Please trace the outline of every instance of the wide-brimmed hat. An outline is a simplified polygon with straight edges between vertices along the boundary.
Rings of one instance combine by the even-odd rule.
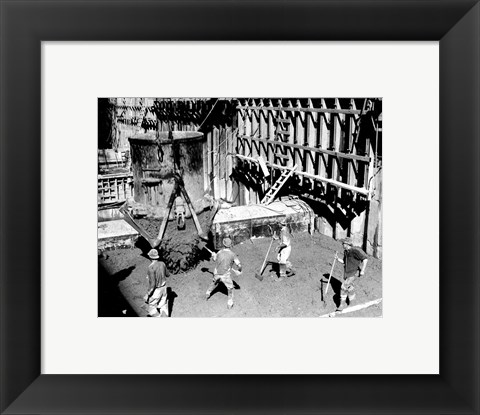
[[[148,253],[149,258],[153,260],[155,259],[159,259],[159,255],[157,250],[155,249],[151,249]]]
[[[232,245],[232,240],[229,238],[224,238],[223,241],[223,245],[227,248],[231,247]]]
[[[340,241],[344,244],[352,246],[353,244],[352,238],[348,237],[343,239]]]
[[[287,225],[287,223],[286,219],[282,219],[281,221],[280,219],[280,225],[285,226]]]

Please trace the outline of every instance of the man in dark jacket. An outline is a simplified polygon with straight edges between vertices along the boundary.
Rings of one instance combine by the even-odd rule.
[[[148,254],[149,257],[152,261],[147,270],[148,290],[144,298],[144,299],[148,306],[148,314],[152,317],[158,317],[163,315],[169,317],[166,282],[166,278],[169,274],[164,262],[159,261],[159,255],[157,249],[151,249]]]
[[[356,294],[354,285],[356,278],[364,275],[368,260],[368,256],[363,250],[358,247],[354,247],[351,238],[344,238],[342,242],[344,249],[344,254],[343,259],[336,257],[338,261],[344,265],[344,280],[341,286],[340,299],[341,300],[339,308],[337,309],[342,310],[347,307],[347,297],[350,305],[355,298]]]

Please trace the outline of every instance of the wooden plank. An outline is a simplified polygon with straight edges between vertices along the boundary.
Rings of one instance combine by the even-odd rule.
[[[238,132],[240,134],[246,134],[246,126],[245,122],[246,118],[246,110],[237,110],[237,114]],[[246,188],[244,184],[240,182],[236,182],[238,183],[240,205],[244,205],[247,204],[246,197]],[[237,143],[242,143],[240,150],[242,154],[246,156],[247,152],[245,143],[238,139],[237,135]]]
[[[336,151],[327,150],[322,148],[313,148],[299,144],[284,143],[284,142],[268,140],[264,138],[256,137],[245,136],[241,135],[238,139],[243,140],[260,141],[272,146],[277,147],[287,147],[294,148],[307,151],[311,151],[316,153],[330,155],[330,156],[348,159],[354,160],[358,160],[369,163],[372,159],[369,157],[343,153]],[[243,155],[248,155],[247,153]]]
[[[299,145],[306,145],[306,132],[304,127],[305,123],[305,117],[308,113],[298,112],[299,113],[294,113],[295,115],[294,144]],[[306,171],[306,158],[309,157],[310,152],[305,150],[295,151],[294,149],[294,162],[297,166],[301,166],[299,170]],[[296,106],[301,109],[301,104],[300,100],[296,100]],[[303,180],[304,176],[300,176],[300,186],[303,186]]]
[[[210,192],[213,192],[212,186],[213,178],[213,157],[212,136],[212,132],[210,131],[206,134],[207,154],[207,162],[208,184],[208,188]],[[213,197],[213,193],[211,193],[212,195]]]
[[[275,138],[275,142],[280,141],[284,142],[289,140],[288,139],[288,135],[286,138],[279,134],[278,131],[283,128],[282,127],[281,125],[277,123],[276,126]],[[281,111],[282,105],[282,100],[278,99],[276,104],[278,109],[277,114],[276,113],[277,118],[287,118],[287,117],[286,113],[282,110]],[[284,154],[286,153],[282,147],[279,152],[277,149],[278,148],[274,148],[274,151],[278,153],[278,152]],[[281,163],[282,165],[286,165],[286,161],[282,161]]]
[[[264,136],[268,138],[268,121],[269,113],[271,113],[265,105],[268,104],[263,100],[261,100],[262,107],[265,108],[260,112],[259,117],[259,128],[258,135],[259,137]],[[268,160],[268,145],[262,142],[261,150],[259,154],[264,160]],[[265,181],[261,186],[262,195],[266,192],[267,188]]]
[[[270,109],[274,106],[273,105],[271,100],[269,100],[268,105],[268,130],[267,139],[272,141],[275,140],[275,124],[274,120],[275,114],[276,116],[275,111]],[[267,144],[267,149],[266,153],[267,153],[266,161],[274,162],[274,151],[270,151],[271,147]]]
[[[331,142],[330,144],[331,148],[335,150],[335,152],[339,152],[340,147],[341,135],[342,135],[340,119],[338,113],[332,114],[332,118]],[[341,175],[340,177],[339,167],[341,167],[341,161],[336,160],[332,158],[330,161],[331,165],[331,176],[334,180],[341,181]],[[336,97],[335,102],[336,109],[339,105],[338,100]]]
[[[207,145],[208,139],[208,137],[207,139],[203,144],[202,148],[203,160],[203,165],[204,185],[204,192],[208,192],[210,190],[209,187],[209,167],[208,162],[209,158],[208,149],[207,150],[208,144]]]
[[[326,150],[329,148],[330,138],[330,132],[329,125],[331,121],[331,114],[327,113],[319,113],[318,116],[319,120],[318,129],[319,129],[318,136],[318,147]],[[328,157],[320,156],[319,154],[318,164],[320,164],[316,167],[320,169],[316,173],[323,177],[327,177],[327,167]],[[321,108],[326,108],[326,103],[324,99],[322,99],[320,104]],[[323,154],[328,154],[327,152]]]
[[[222,126],[219,131],[219,152],[218,157],[219,179],[219,188],[220,198],[226,199],[226,139],[227,141],[226,132],[226,128]]]
[[[295,133],[296,125],[295,118],[298,114],[297,113],[293,113],[294,120],[293,121],[289,126],[290,135],[286,138],[284,138],[284,143],[286,139],[288,139],[288,143],[292,145],[297,145],[295,141]],[[295,150],[293,147],[292,150],[294,150],[289,152],[285,147],[282,151],[284,153],[290,155],[290,157],[288,161],[287,162],[287,166],[292,169],[295,163]],[[291,100],[290,101],[289,99],[287,103],[288,107],[293,107],[293,104]]]
[[[231,177],[232,172],[233,168],[233,159],[231,155],[233,152],[233,132],[231,127],[229,127],[226,132],[226,178],[225,176],[226,182],[226,200],[232,203],[233,199],[233,183]]]
[[[217,161],[218,165],[218,169],[219,177],[220,180],[225,178],[225,173],[226,165],[225,161],[226,155],[226,128],[222,126],[219,129],[219,136],[218,157]]]
[[[216,126],[213,129],[213,138],[212,145],[213,157],[213,182],[214,198],[216,199],[220,198],[219,177],[219,157],[220,159],[219,152],[219,130]]]
[[[306,113],[306,122],[305,129],[306,127],[305,136],[305,141],[304,145],[310,148],[315,148],[316,144],[316,140],[317,136],[315,128],[316,120],[319,116],[319,113]],[[316,153],[312,152],[304,151],[305,164],[304,169],[307,173],[314,175],[316,174],[314,167],[314,162],[316,157]],[[308,107],[311,108],[313,107],[312,101],[309,98],[308,103]]]
[[[314,112],[319,113],[342,114],[359,114],[362,112],[359,110],[355,110],[322,108],[304,108],[286,107],[280,106],[270,108],[278,111],[299,112]],[[244,105],[240,105],[236,107],[239,109],[249,109],[251,110],[260,109],[262,108],[254,106],[248,105],[249,106]]]
[[[353,152],[356,152],[356,150],[352,148],[353,140],[354,142],[355,122],[355,115],[349,115],[346,120],[347,125],[346,126],[346,132],[348,139],[348,149]],[[348,179],[347,183],[351,185],[356,185],[356,175],[355,173],[357,169],[357,162],[352,160],[348,166]],[[350,102],[350,109],[356,109],[355,100],[352,99]]]
[[[256,136],[258,135],[259,123],[258,124],[259,111],[255,110],[251,112],[250,125],[251,133],[248,135],[252,136]],[[252,146],[252,149],[251,156],[255,158],[259,155],[259,153],[256,147],[257,146]]]
[[[311,175],[305,172],[295,171],[295,175],[301,175],[326,183],[330,184],[337,187],[346,189],[356,193],[362,194],[368,196],[369,193],[367,189],[359,188],[354,186],[350,186],[347,184],[323,177],[316,175]],[[269,166],[278,169],[286,170],[290,170],[289,166],[284,166],[268,162],[265,163]],[[250,157],[237,154],[236,157],[258,163],[257,160]]]

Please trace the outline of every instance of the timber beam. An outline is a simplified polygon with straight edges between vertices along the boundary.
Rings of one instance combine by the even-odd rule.
[[[367,156],[362,156],[353,154],[349,154],[335,151],[296,144],[278,141],[274,141],[274,140],[256,137],[241,135],[237,137],[244,141],[255,141],[267,144],[268,145],[293,148],[298,149],[305,151],[308,151],[321,154],[325,154],[336,157],[341,158],[353,160],[360,161],[367,163],[371,163],[371,158]]]
[[[300,171],[296,171],[292,174],[303,176],[315,180],[330,184],[339,188],[341,188],[360,194],[370,197],[370,193],[368,189],[361,188],[331,179],[330,179]],[[291,170],[291,168],[287,166],[283,166],[266,161],[267,166],[278,169],[287,170]],[[245,156],[238,154],[230,154],[238,158],[247,160],[252,162],[259,163],[257,159],[251,157]]]
[[[245,110],[271,110],[278,111],[301,112],[319,113],[342,114],[347,114],[360,115],[362,111],[354,109],[344,109],[336,108],[338,109],[320,108],[310,108],[288,107],[281,107],[259,106],[240,106],[235,107],[238,109]]]

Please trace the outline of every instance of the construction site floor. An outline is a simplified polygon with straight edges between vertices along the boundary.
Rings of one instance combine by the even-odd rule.
[[[262,282],[255,278],[255,273],[259,271],[270,243],[270,239],[266,238],[257,239],[234,246],[233,250],[239,257],[243,266],[243,274],[235,278],[237,285],[234,293],[235,304],[232,309],[227,309],[227,290],[221,285],[208,301],[205,300],[205,293],[212,279],[214,262],[204,259],[193,269],[170,276],[167,280],[171,317],[322,317],[336,311],[343,272],[342,264],[336,263],[328,294],[323,296],[336,250],[342,256],[343,250],[340,242],[320,234],[299,233],[294,235],[292,242],[292,253],[290,259],[296,272],[295,276],[277,282],[270,274],[271,265],[267,266],[263,274],[264,278]],[[146,271],[150,262],[141,248],[109,250],[99,258],[99,316],[147,316],[143,300],[147,288]],[[330,317],[382,317],[382,265],[380,260],[370,257],[365,275],[356,281],[356,298],[352,306],[360,307],[352,312],[331,314]],[[274,241],[269,257],[269,261],[276,261],[274,249],[279,241]]]

